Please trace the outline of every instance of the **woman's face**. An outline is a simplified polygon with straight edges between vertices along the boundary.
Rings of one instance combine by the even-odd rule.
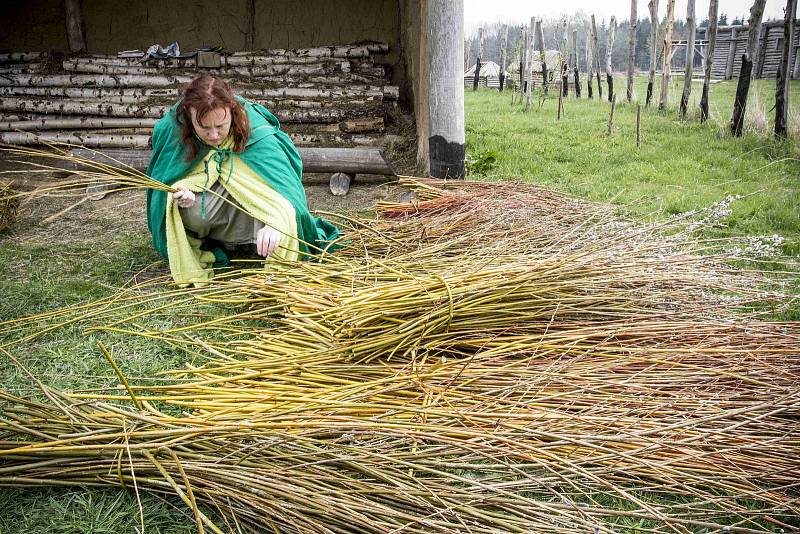
[[[209,111],[205,116],[198,120],[196,110],[190,108],[190,112],[193,128],[200,139],[209,145],[214,146],[219,146],[228,135],[230,131],[231,123],[231,114],[230,109],[221,107]]]

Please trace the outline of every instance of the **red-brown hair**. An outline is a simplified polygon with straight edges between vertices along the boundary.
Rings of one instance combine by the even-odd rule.
[[[250,125],[246,114],[241,103],[237,101],[233,92],[226,82],[208,75],[201,75],[182,87],[182,99],[176,111],[178,122],[182,124],[182,140],[190,150],[186,161],[194,160],[198,152],[198,148],[195,138],[195,132],[191,118],[190,109],[195,110],[197,120],[201,121],[210,111],[220,108],[226,108],[230,110],[231,116],[231,131],[233,138],[235,152],[242,152],[250,135]]]

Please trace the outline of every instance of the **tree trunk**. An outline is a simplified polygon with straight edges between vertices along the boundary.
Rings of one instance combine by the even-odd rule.
[[[67,38],[70,52],[75,53],[85,52],[87,48],[80,0],[65,0],[65,13]]]
[[[787,0],[784,19],[783,32],[784,36],[782,58],[778,73],[776,84],[776,109],[774,133],[777,138],[785,138],[787,135],[787,124],[789,100],[789,89],[791,73],[791,52],[794,39],[794,21],[796,16],[797,6],[797,0]]]
[[[718,23],[718,0],[710,0],[708,19],[709,18],[710,24],[707,35],[708,37],[708,45],[706,52],[704,79],[702,94],[700,103],[701,113],[701,122],[705,122],[708,118],[709,113],[708,102],[708,96],[716,42]]]
[[[695,0],[688,0],[687,7],[687,14],[686,21],[688,32],[685,72],[684,77],[684,86],[680,104],[680,112],[681,116],[685,116],[687,111],[688,103],[691,92],[693,69],[696,30],[695,9]]]
[[[589,99],[593,99],[593,75],[594,77],[593,68],[593,43],[592,28],[589,23],[588,26],[586,44],[586,56],[587,78],[587,91]]]
[[[91,134],[83,135],[71,132],[48,132],[36,134],[27,132],[0,132],[0,142],[19,146],[52,143],[67,143],[92,148],[144,148],[149,146],[151,136],[145,135],[99,135]]]
[[[614,98],[612,61],[612,52],[614,43],[616,26],[616,18],[611,15],[609,27],[607,34],[606,51],[606,75],[608,87],[608,98],[609,102],[613,102]]]
[[[564,96],[568,96],[568,72],[569,58],[570,54],[568,50],[568,24],[565,18],[563,22],[562,36],[560,48],[561,60],[561,91]]]
[[[578,60],[577,35],[577,30],[573,28],[571,35],[571,55],[573,68],[574,86],[576,98],[581,98],[581,91],[579,71]]]
[[[505,82],[505,74],[507,67],[507,57],[508,35],[508,26],[503,24],[501,47],[501,69],[499,77],[499,91],[503,93]]]
[[[429,137],[431,175],[440,178],[463,178],[465,174],[464,86],[462,78],[461,64],[464,28],[464,7],[463,0],[430,0],[428,12],[429,41],[428,48],[430,83],[429,114],[430,118]]]
[[[483,28],[479,28],[479,50],[477,58],[473,84],[473,91],[477,91],[479,84],[479,79],[481,67],[483,52]]]
[[[599,52],[598,35],[596,27],[595,18],[593,14],[591,17],[591,22],[593,38],[593,42],[594,68],[597,80],[598,98],[602,100],[602,88],[600,76],[600,65]]]
[[[757,50],[758,42],[758,38],[766,0],[756,0],[750,10],[748,42],[747,48],[745,53],[742,57],[742,63],[741,70],[738,82],[732,117],[730,126],[732,134],[738,138],[742,135],[746,106],[753,66],[752,62]]]
[[[536,35],[537,47],[539,51],[543,81],[543,90],[545,96],[548,92],[548,78],[545,47],[542,20],[536,22]]]
[[[637,0],[631,0],[630,28],[629,39],[629,54],[628,63],[626,97],[629,104],[633,98],[633,94],[635,66],[636,47],[637,25],[638,20],[637,15]]]
[[[663,54],[663,66],[661,90],[659,105],[659,110],[663,110],[666,108],[671,80],[671,61],[672,39],[674,16],[674,10],[675,0],[667,0],[666,28],[665,32]]]
[[[533,65],[533,37],[536,21],[534,17],[531,17],[529,29],[528,33],[529,37],[527,45],[526,56],[528,65],[525,70],[528,74],[529,84],[526,91],[526,106],[525,110],[529,112],[531,105],[531,101],[534,82],[533,81],[532,71]]]
[[[658,11],[658,0],[649,0],[648,6],[651,20],[650,49],[650,64],[645,107],[649,106],[652,98],[655,75],[657,60],[658,36],[659,21],[657,13]]]

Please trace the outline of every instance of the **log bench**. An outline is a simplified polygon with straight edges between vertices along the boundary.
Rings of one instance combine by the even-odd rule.
[[[335,148],[297,147],[302,160],[304,173],[332,173],[329,186],[333,195],[343,195],[347,193],[357,174],[372,174],[390,176],[397,176],[390,161],[386,157],[383,150],[376,148]],[[71,149],[72,155],[115,166],[127,165],[141,171],[147,168],[151,153],[150,149],[105,149],[101,152],[82,148]],[[70,162],[64,162],[61,167],[68,171],[78,170],[77,164]]]

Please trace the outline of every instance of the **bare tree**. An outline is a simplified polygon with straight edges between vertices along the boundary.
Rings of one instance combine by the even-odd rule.
[[[651,19],[650,52],[650,66],[646,98],[646,107],[650,105],[652,96],[657,60],[658,33],[659,21],[657,13],[658,11],[658,0],[650,0],[648,4]]]
[[[672,36],[674,17],[674,10],[675,0],[667,0],[666,28],[664,40],[663,57],[663,66],[661,92],[659,103],[659,110],[665,109],[667,103],[671,73],[671,54]]]
[[[794,40],[793,24],[796,16],[797,6],[797,0],[787,0],[783,30],[784,37],[782,58],[776,83],[776,112],[774,133],[777,138],[785,138],[787,134],[787,114],[789,102],[789,83],[791,76],[791,47]]]
[[[695,0],[688,0],[687,5],[687,14],[686,21],[689,34],[687,42],[686,61],[684,80],[684,86],[680,104],[680,112],[681,116],[685,116],[691,91],[693,68],[696,31],[695,8]]]

